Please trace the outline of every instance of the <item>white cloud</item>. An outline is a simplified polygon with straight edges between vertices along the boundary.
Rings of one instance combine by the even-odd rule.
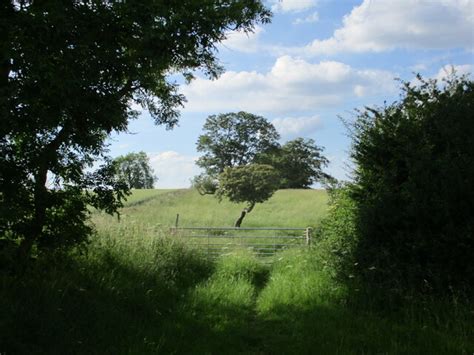
[[[364,0],[362,4],[356,7],[347,15],[343,19],[343,26],[335,31],[332,37],[322,40],[317,39],[305,47],[293,50],[298,53],[308,55],[331,54],[339,52],[364,52],[368,51],[379,52],[399,48],[441,49],[446,48],[474,48],[474,0]]]
[[[298,136],[304,135],[305,136],[314,132],[319,129],[322,125],[321,120],[319,116],[312,116],[308,117],[294,117],[278,118],[271,121],[277,130],[284,139],[289,139],[294,138]]]
[[[437,73],[431,76],[423,76],[424,80],[429,78],[437,80],[439,85],[443,87],[443,80],[445,79],[454,72],[455,72],[457,76],[464,75],[469,75],[471,79],[474,75],[474,65],[470,64],[456,65],[448,64],[450,65],[445,65],[440,68]],[[416,86],[420,85],[421,83],[417,77],[413,77],[409,82],[411,85]]]
[[[357,97],[361,97],[365,96],[366,92],[366,88],[364,86],[360,85],[356,85],[354,88],[354,93]]]
[[[469,64],[465,64],[463,65],[446,65],[440,69],[435,77],[438,81],[440,81],[447,77],[454,72],[458,75],[461,75],[474,74],[474,65]]]
[[[119,149],[126,149],[130,148],[130,144],[126,143],[124,144],[120,144],[119,147],[118,145]]]
[[[303,18],[298,18],[294,21],[293,22],[294,25],[306,24],[307,23],[314,23],[318,21],[319,21],[319,16],[318,12],[315,12]]]
[[[427,64],[423,63],[418,63],[416,64],[411,66],[410,69],[416,72],[424,71],[428,69],[428,68]]]
[[[255,26],[253,32],[234,31],[227,34],[227,39],[220,45],[226,48],[237,51],[247,53],[251,53],[255,52],[259,49],[260,45],[259,41],[260,35],[265,31],[261,26]]]
[[[316,6],[317,4],[317,0],[273,0],[272,11],[277,12],[299,12],[307,10]]]
[[[164,151],[166,152],[154,153],[149,153],[150,163],[159,180],[155,183],[155,187],[160,188],[185,188],[190,186],[190,179],[200,172],[199,168],[195,165],[195,161],[198,157],[183,155],[175,151]]]
[[[198,78],[189,85],[181,87],[182,93],[189,99],[184,110],[193,112],[226,111],[235,111],[244,110],[257,113],[276,113],[281,114],[306,111],[321,107],[333,106],[341,103],[349,98],[395,92],[396,85],[393,79],[395,75],[387,71],[375,70],[359,70],[340,62],[332,61],[322,61],[318,63],[310,63],[304,60],[293,58],[289,56],[282,56],[276,60],[272,68],[267,73],[249,72],[245,71],[239,72],[230,71],[223,74],[219,79],[214,81]]]

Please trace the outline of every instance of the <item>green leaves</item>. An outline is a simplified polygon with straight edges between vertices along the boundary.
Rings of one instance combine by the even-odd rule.
[[[231,201],[236,203],[247,202],[251,205],[268,200],[279,187],[279,179],[277,171],[272,167],[268,165],[254,164],[243,166],[225,168],[224,172],[219,175],[219,187],[216,194],[220,197],[225,196]]]
[[[11,211],[0,216],[1,232],[25,242],[25,249],[28,253],[39,238],[44,237],[47,221],[55,207],[64,210],[75,198],[80,199],[81,192],[56,193],[46,186],[47,177],[54,175],[54,189],[60,190],[67,186],[93,189],[101,199],[95,201],[97,206],[113,213],[118,208],[123,186],[106,177],[103,169],[93,176],[85,172],[95,160],[104,158],[106,138],[114,131],[125,132],[129,121],[137,116],[137,112],[129,108],[132,101],[148,111],[156,123],[171,128],[177,124],[180,109],[186,99],[179,93],[177,84],[169,79],[169,75],[183,73],[186,79],[191,79],[190,73],[200,70],[213,79],[223,71],[216,57],[216,44],[224,39],[228,30],[251,31],[256,24],[269,21],[270,14],[261,1],[235,0],[187,0],[179,1],[145,0],[139,2],[121,1],[103,1],[41,2],[29,0],[2,2],[0,14],[0,116],[0,211]],[[150,173],[143,164],[139,164],[142,171],[147,170],[145,179],[136,183],[129,181],[130,186],[151,187]],[[52,229],[60,239],[62,222],[57,222],[57,228]],[[78,231],[86,218],[80,215],[76,224]],[[77,214],[85,212],[85,205],[77,204]],[[94,180],[98,185],[90,186]]]
[[[300,138],[288,142],[282,146],[278,143],[279,135],[274,126],[263,117],[244,112],[213,115],[208,117],[203,128],[205,133],[199,137],[197,144],[197,150],[205,153],[197,160],[197,165],[206,171],[193,179],[193,186],[202,194],[216,194],[217,198],[227,197],[230,201],[238,203],[246,202],[248,206],[234,225],[239,227],[246,213],[250,212],[256,203],[266,202],[278,188],[309,188],[314,182],[331,177],[322,172],[322,168],[327,165],[328,161],[322,154],[322,148],[317,146],[313,140]]]
[[[299,138],[289,141],[282,146],[278,143],[279,135],[274,126],[263,117],[244,112],[208,116],[204,128],[205,133],[198,138],[197,150],[206,153],[198,159],[197,165],[205,169],[207,174],[215,177],[224,171],[226,167],[233,167],[251,164],[264,164],[273,166],[278,172],[280,181],[279,188],[309,188],[313,183],[332,178],[321,170],[328,164],[328,160],[322,155],[323,148],[316,145],[314,140]]]
[[[157,179],[153,174],[153,170],[149,164],[149,159],[144,151],[136,153],[130,153],[124,156],[120,156],[114,159],[114,165],[116,170],[115,174],[118,180],[126,183],[129,188],[142,189],[152,189],[154,183]]]
[[[244,112],[230,113],[209,116],[206,121],[203,128],[205,133],[199,137],[197,145],[197,151],[206,153],[198,159],[197,165],[205,169],[208,174],[213,175],[222,173],[226,167],[240,166],[252,163],[257,155],[270,151],[278,146],[279,135],[274,126],[263,117]]]
[[[474,122],[472,118],[474,110],[474,83],[466,78],[453,75],[442,83],[418,77],[419,85],[404,84],[401,101],[382,108],[368,109],[360,114],[354,125],[352,157],[356,163],[354,188],[352,194],[357,207],[357,231],[361,239],[357,247],[357,259],[362,271],[375,267],[370,273],[363,271],[363,276],[374,285],[385,287],[395,283],[403,287],[423,288],[427,285],[438,292],[447,292],[451,286],[464,287],[474,284],[474,270],[466,267],[474,251],[474,220],[472,212],[474,205],[474,139]]]
[[[297,138],[287,142],[279,149],[272,152],[271,157],[272,164],[279,172],[281,181],[280,188],[308,188],[316,182],[333,179],[328,174],[324,173],[322,169],[328,165],[329,161],[322,154],[323,148],[316,145],[313,139]]]

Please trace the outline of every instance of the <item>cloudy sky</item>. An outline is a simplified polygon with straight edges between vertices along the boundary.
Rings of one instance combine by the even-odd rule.
[[[188,187],[190,179],[200,171],[193,163],[199,155],[196,151],[196,143],[207,115],[229,112],[244,111],[264,116],[273,123],[282,136],[282,142],[298,137],[312,138],[325,149],[325,155],[332,161],[327,171],[337,178],[347,180],[350,176],[350,163],[347,158],[350,142],[345,128],[339,117],[349,120],[353,119],[355,108],[380,105],[385,101],[390,103],[398,98],[400,83],[394,79],[412,80],[415,72],[427,77],[443,77],[452,66],[460,73],[474,73],[474,0],[267,0],[274,14],[271,24],[257,27],[253,34],[231,33],[223,44],[219,45],[219,58],[227,71],[217,80],[211,81],[202,76],[180,89],[188,101],[182,112],[179,126],[170,131],[155,125],[146,111],[128,126],[131,133],[115,135],[110,139],[110,151],[112,156],[141,151],[147,152],[158,179],[157,188]]]

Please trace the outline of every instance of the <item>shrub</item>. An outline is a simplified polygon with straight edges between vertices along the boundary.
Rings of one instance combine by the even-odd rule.
[[[400,291],[409,289],[426,292],[450,292],[451,288],[460,289],[474,285],[474,267],[471,259],[474,254],[474,164],[474,81],[452,75],[442,83],[417,77],[420,83],[416,85],[405,83],[401,100],[383,108],[367,109],[359,115],[353,126],[353,141],[352,157],[355,163],[355,182],[351,195],[355,205],[356,217],[355,226],[358,239],[354,259],[358,264],[361,278],[367,285]],[[334,234],[340,236],[350,232],[350,224],[347,229]]]
[[[321,222],[319,228],[315,231],[316,243],[315,249],[319,250],[319,259],[332,276],[341,281],[347,282],[355,277],[355,271],[356,267],[354,258],[354,254],[358,239],[356,232],[355,220],[356,214],[355,203],[351,196],[351,185],[345,185],[329,190],[329,203],[328,214]]]

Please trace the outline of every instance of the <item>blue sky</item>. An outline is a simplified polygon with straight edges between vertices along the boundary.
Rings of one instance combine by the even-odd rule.
[[[201,171],[193,163],[199,155],[196,151],[196,142],[208,115],[228,112],[245,111],[264,116],[273,123],[282,136],[282,142],[298,137],[314,138],[319,146],[325,147],[325,154],[331,162],[327,171],[337,178],[347,180],[350,176],[350,162],[348,158],[350,143],[346,129],[339,118],[354,119],[354,109],[366,106],[382,105],[384,101],[392,102],[400,96],[399,83],[393,79],[413,80],[415,72],[427,77],[441,78],[446,74],[447,68],[453,67],[460,73],[474,73],[474,0],[279,0],[267,2],[274,14],[271,25],[258,26],[252,34],[230,33],[227,40],[218,46],[218,57],[227,70],[218,80],[210,81],[200,74],[191,84],[182,86],[181,91],[189,100],[182,110],[179,126],[170,131],[154,124],[147,111],[129,125],[130,134],[113,135],[110,140],[110,154],[114,156],[145,150],[159,179],[155,186],[159,188],[188,187],[190,179]]]

